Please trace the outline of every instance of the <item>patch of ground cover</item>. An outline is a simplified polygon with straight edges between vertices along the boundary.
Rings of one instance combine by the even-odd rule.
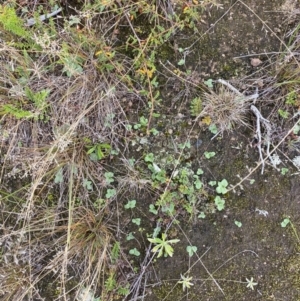
[[[226,205],[223,213],[216,215],[209,215],[202,222],[198,222],[193,226],[189,226],[182,221],[180,223],[184,233],[188,233],[189,242],[185,243],[198,247],[198,254],[204,254],[201,258],[208,269],[224,291],[225,297],[219,289],[208,276],[203,267],[199,262],[193,267],[193,263],[198,261],[196,257],[189,260],[185,249],[177,246],[175,255],[177,260],[169,259],[158,262],[155,270],[162,280],[167,275],[162,282],[162,287],[154,288],[158,300],[169,300],[178,294],[178,287],[173,291],[176,281],[172,276],[186,272],[192,266],[188,274],[193,280],[194,286],[188,296],[192,300],[205,300],[209,298],[213,300],[238,298],[242,300],[261,298],[265,300],[272,300],[272,298],[298,298],[298,292],[297,285],[289,289],[288,295],[286,295],[287,286],[291,284],[289,280],[290,258],[297,256],[298,242],[295,236],[290,230],[283,229],[280,225],[285,216],[292,216],[291,220],[298,220],[298,209],[299,203],[292,197],[287,197],[286,192],[291,190],[289,177],[278,174],[274,176],[274,171],[270,170],[264,176],[256,175],[254,184],[245,183],[243,190],[236,194],[226,195]],[[246,164],[251,162],[239,151],[237,155],[230,150],[231,157],[226,154],[227,160],[223,161],[221,153],[218,159],[222,164],[215,166],[209,164],[212,175],[224,176],[229,182],[236,181],[236,174],[247,172]],[[246,278],[254,277],[259,284],[255,293],[248,290]],[[182,242],[186,240],[183,235],[176,235]],[[235,225],[236,221],[241,222],[241,228]],[[239,164],[239,160],[245,163],[243,167]],[[148,300],[155,300],[151,294]],[[227,165],[230,173],[226,174]],[[229,142],[227,147],[229,150],[231,146]],[[238,166],[236,171],[234,165]]]
[[[252,265],[244,269],[251,275],[239,274],[235,265],[229,267],[236,277],[229,279],[227,267],[234,262],[234,258],[222,266],[221,248],[228,257],[238,254],[245,245],[252,245],[253,241],[248,242],[247,237],[254,238],[257,234],[254,230],[247,236],[244,224],[254,227],[250,217],[255,209],[248,202],[247,190],[255,186],[243,183],[246,193],[238,186],[242,205],[225,191],[232,188],[225,183],[236,183],[236,174],[249,172],[244,162],[248,160],[250,169],[253,162],[247,157],[259,158],[256,149],[244,149],[248,143],[249,130],[241,137],[237,134],[209,141],[215,133],[201,131],[215,121],[213,115],[205,122],[191,111],[189,101],[200,96],[202,91],[211,89],[212,81],[203,82],[199,75],[194,88],[191,83],[194,79],[194,69],[179,75],[177,69],[171,70],[176,81],[183,86],[186,93],[177,97],[176,114],[170,109],[171,100],[162,98],[157,93],[162,82],[153,75],[159,70],[156,44],[162,45],[168,31],[152,40],[148,28],[144,28],[142,33],[138,31],[135,15],[155,16],[154,20],[160,20],[148,6],[101,3],[111,9],[106,15],[101,13],[101,6],[94,11],[89,7],[87,11],[95,16],[107,16],[107,26],[115,24],[116,17],[129,10],[132,14],[121,17],[132,35],[128,41],[133,49],[129,58],[115,50],[109,41],[110,34],[103,27],[105,38],[98,43],[93,35],[89,35],[93,23],[79,13],[82,23],[85,19],[86,30],[66,27],[72,33],[62,51],[57,53],[57,68],[50,79],[45,72],[42,80],[35,73],[25,76],[31,90],[19,95],[19,101],[25,100],[25,105],[19,115],[5,105],[4,120],[16,127],[9,131],[8,123],[4,123],[6,134],[3,144],[6,155],[5,162],[12,169],[17,160],[22,161],[27,150],[23,145],[28,145],[36,151],[32,161],[20,162],[21,171],[29,167],[34,186],[20,191],[20,196],[29,201],[19,208],[20,230],[25,230],[25,242],[20,241],[24,262],[31,270],[31,285],[37,283],[34,293],[46,291],[42,278],[48,281],[52,276],[59,289],[52,294],[58,299],[71,298],[97,300],[93,292],[103,300],[112,298],[125,299],[137,299],[146,294],[144,299],[157,297],[161,300],[167,295],[176,293],[190,286],[188,277],[197,272],[191,281],[202,279],[220,267],[213,275],[215,281],[210,280],[199,286],[209,298],[219,298],[221,287],[240,299],[250,295],[249,291],[230,292],[234,287],[227,288],[228,280],[243,281],[237,285],[246,290],[246,285],[260,281],[258,274]],[[218,250],[218,254],[209,250],[203,257],[203,263],[209,268],[204,273],[199,260],[189,274],[184,274],[189,266],[186,246],[194,239],[189,250],[193,260],[196,245],[198,257],[203,253],[198,241],[204,241],[204,251],[210,243]],[[155,254],[149,252],[156,242],[150,247],[148,238],[156,239],[154,232],[158,233],[157,242],[163,238],[168,255],[172,254],[171,244],[175,251],[174,257],[154,260]],[[47,119],[47,113],[40,104],[46,97],[37,93],[39,87],[49,88],[57,81],[64,84],[55,85],[56,93],[50,95],[49,101],[53,119]],[[50,237],[53,254],[53,259],[39,257],[40,249],[28,247],[26,243],[38,241],[46,247]],[[13,237],[7,222],[2,230],[9,230],[3,241],[5,245],[3,258],[13,261],[9,256],[9,239]],[[22,132],[22,124],[27,117],[35,130],[35,136],[26,131]],[[169,282],[170,289],[162,286],[158,290],[147,287],[148,283],[154,284]],[[187,15],[184,24],[193,19],[192,15],[198,8],[196,3],[193,11],[187,12],[190,8],[184,8]],[[248,262],[248,255],[246,251],[236,257],[245,266]],[[16,128],[21,129],[15,139],[23,144],[9,142]],[[27,287],[17,298],[32,298]],[[196,298],[198,286],[194,285],[193,290],[189,290],[189,298]],[[8,67],[8,75],[18,82],[19,74],[13,74]],[[29,261],[28,252],[43,260]],[[9,78],[2,77],[11,93]],[[33,68],[29,59],[24,70]],[[233,249],[224,243],[237,242]],[[216,185],[219,190],[219,199],[216,203]],[[51,286],[45,297],[51,299]],[[256,175],[253,185],[257,185],[260,180]],[[31,227],[21,228],[24,221]],[[5,205],[6,212],[10,210],[8,201]],[[182,241],[175,244],[172,240],[178,238]],[[56,266],[63,266],[62,270],[57,272]],[[227,167],[228,158],[232,159],[231,164]],[[52,143],[47,142],[43,137],[48,137]],[[253,259],[255,251],[249,250]],[[216,289],[216,282],[223,283]],[[226,278],[225,286],[220,278]],[[155,26],[156,33],[162,30]],[[6,276],[15,276],[7,271]],[[244,214],[249,218],[242,221]],[[254,90],[253,84],[248,94]],[[195,115],[196,121],[189,116]],[[19,148],[25,153],[19,154]],[[48,128],[49,135],[44,135]],[[216,184],[209,184],[213,179]],[[261,268],[261,261],[256,264]],[[198,28],[192,24],[191,29]],[[276,193],[281,194],[281,188]]]

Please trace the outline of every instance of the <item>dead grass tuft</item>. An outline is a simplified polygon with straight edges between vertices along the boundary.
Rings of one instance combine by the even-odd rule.
[[[221,85],[216,92],[213,91],[209,92],[205,92],[202,96],[203,111],[201,112],[200,116],[208,116],[211,118],[211,122],[216,125],[220,132],[229,131],[233,129],[234,125],[246,125],[246,114],[249,109],[249,105],[244,96],[240,96]]]

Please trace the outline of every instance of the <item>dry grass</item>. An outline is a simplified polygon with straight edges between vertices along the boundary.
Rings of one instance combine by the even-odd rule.
[[[127,129],[129,123],[126,111],[129,107],[136,116],[140,107],[148,107],[148,102],[154,104],[154,97],[143,97],[141,91],[146,91],[152,79],[140,79],[135,68],[146,72],[147,63],[135,66],[141,58],[148,59],[147,46],[152,40],[137,40],[133,47],[142,47],[136,61],[124,55],[127,46],[115,46],[124,42],[119,31],[119,25],[126,25],[132,36],[139,35],[133,28],[135,20],[131,20],[130,10],[144,14],[156,24],[165,22],[175,29],[180,27],[172,23],[168,15],[174,10],[181,11],[186,1],[156,1],[158,9],[153,12],[151,4],[144,2],[108,1],[106,11],[102,13],[96,6],[78,14],[84,28],[68,25],[65,29],[56,24],[56,34],[50,24],[35,31],[32,42],[39,46],[33,52],[21,50],[12,43],[0,43],[0,62],[2,70],[0,77],[0,131],[1,147],[0,194],[1,224],[0,297],[4,300],[37,300],[42,297],[38,293],[49,286],[48,279],[55,288],[49,289],[53,294],[48,300],[73,300],[84,292],[95,292],[105,300],[109,300],[105,282],[117,269],[116,261],[122,257],[122,251],[117,257],[113,250],[115,229],[111,223],[112,199],[105,198],[105,192],[110,185],[105,181],[105,172],[112,169],[110,160],[114,160],[114,154],[109,153],[103,161],[93,161],[87,153],[89,146],[105,142],[122,157],[114,183],[120,198],[128,193],[132,195],[144,192],[155,194],[151,183],[139,168],[131,165],[128,160]],[[249,105],[247,101],[221,85],[215,92],[205,92],[202,98],[204,108],[201,116],[209,116],[222,132],[231,130],[236,125],[244,124]],[[297,81],[298,61],[292,56],[293,65],[288,62],[285,68],[281,65],[279,72],[285,80]],[[43,106],[39,107],[26,95],[26,86],[34,93],[47,89],[49,93]],[[21,118],[5,110],[6,105],[14,105],[20,110],[31,112],[31,117]],[[90,181],[91,190],[83,185],[85,180]],[[97,36],[92,29],[100,23]],[[76,59],[81,63],[73,69]],[[61,179],[55,178],[61,169]],[[299,50],[295,43],[294,51]]]
[[[51,296],[52,300],[68,300],[86,288],[105,294],[104,283],[108,272],[113,266],[111,255],[113,244],[112,231],[107,224],[106,211],[109,201],[101,207],[95,205],[96,200],[102,198],[107,185],[104,178],[105,167],[101,161],[92,161],[87,153],[89,144],[108,143],[113,150],[126,149],[125,140],[127,120],[120,101],[132,94],[125,83],[130,68],[129,59],[119,54],[113,61],[108,59],[106,63],[114,66],[114,72],[108,72],[98,61],[94,54],[101,49],[96,37],[93,33],[80,37],[76,34],[67,36],[61,31],[55,39],[46,34],[36,34],[35,41],[43,48],[35,59],[12,46],[4,43],[0,48],[3,70],[0,75],[1,93],[1,143],[1,195],[2,224],[0,230],[4,234],[1,238],[2,251],[0,296],[6,300],[32,300],[38,297],[37,290],[47,288],[49,276],[58,286],[55,295]],[[81,58],[83,71],[67,76],[62,67],[67,55]],[[49,93],[42,113],[26,95],[25,86],[35,93],[47,89]],[[34,114],[37,118],[17,118],[3,109],[5,105],[13,105]],[[62,168],[62,178],[58,183],[54,183],[55,175]],[[92,191],[82,186],[85,179],[91,181]],[[85,46],[81,39],[89,39],[89,48]],[[18,182],[19,188],[10,188],[13,182]],[[62,48],[66,45],[69,50],[69,54]]]
[[[249,104],[246,99],[247,98],[238,95],[222,85],[216,91],[206,92],[202,95],[203,110],[200,115],[202,117],[208,116],[211,118],[211,122],[216,125],[220,132],[229,131],[233,129],[235,125],[245,125],[246,123],[247,112],[249,111]]]

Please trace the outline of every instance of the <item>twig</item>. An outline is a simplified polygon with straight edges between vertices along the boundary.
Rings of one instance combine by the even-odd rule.
[[[240,92],[228,82],[222,79],[219,79],[216,81],[228,87],[231,91],[236,93],[237,95],[242,96],[244,95]]]
[[[49,18],[56,15],[62,11],[62,8],[58,8],[57,10],[53,11],[54,12],[47,14],[41,15],[37,18],[41,21],[44,21]],[[26,26],[30,26],[29,27],[34,25],[35,23],[36,25],[36,18],[31,18],[27,20]]]
[[[262,165],[262,169],[261,173],[262,175],[264,171],[265,161],[263,158],[261,146],[262,141],[260,124],[261,122],[264,126],[266,130],[267,153],[267,157],[268,159],[269,157],[272,164],[276,169],[276,165],[273,160],[270,153],[270,146],[271,128],[270,121],[264,118],[256,107],[257,106],[251,105],[251,107],[250,107],[252,111],[255,115],[257,119],[256,122],[256,131],[258,142],[258,147],[260,158]]]
[[[243,178],[236,184],[228,189],[228,192],[232,191],[233,189],[233,192],[235,188],[239,186],[248,178],[263,164],[262,160],[260,163],[258,163],[256,167],[251,171]],[[276,150],[285,140],[293,131],[294,129],[297,125],[300,120],[298,120],[293,126],[281,140],[266,157],[264,160],[264,161],[268,159],[271,154],[273,154]]]

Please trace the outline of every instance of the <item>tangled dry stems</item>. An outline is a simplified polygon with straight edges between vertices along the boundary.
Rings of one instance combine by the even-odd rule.
[[[77,277],[77,286],[92,287],[96,290],[101,286],[112,247],[110,231],[103,220],[104,211],[95,209],[89,199],[90,195],[82,188],[82,183],[85,178],[92,179],[95,188],[93,198],[101,198],[103,194],[103,165],[98,162],[92,162],[87,153],[86,140],[93,144],[107,142],[116,150],[124,148],[125,126],[127,122],[120,100],[129,94],[127,86],[122,82],[128,62],[121,58],[122,68],[108,74],[101,72],[93,60],[88,60],[90,53],[83,53],[87,62],[82,73],[72,77],[68,77],[57,70],[49,71],[47,59],[42,55],[34,62],[28,57],[25,61],[23,54],[5,43],[0,50],[0,55],[8,64],[3,64],[5,71],[0,74],[1,91],[6,97],[1,100],[1,105],[14,103],[29,111],[36,111],[35,105],[28,101],[24,92],[24,86],[20,81],[20,73],[12,71],[11,67],[29,72],[23,75],[27,86],[34,92],[47,88],[50,92],[47,100],[46,119],[18,119],[2,112],[1,116],[1,149],[5,156],[1,157],[1,180],[3,184],[17,179],[23,183],[19,191],[8,195],[1,209],[7,213],[1,228],[6,234],[1,240],[6,261],[0,263],[2,271],[1,277],[7,279],[0,284],[0,296],[8,300],[21,300],[37,291],[47,274],[59,279],[63,286],[58,295],[66,295],[66,288],[69,277]],[[53,184],[54,177],[59,168],[63,168],[64,181],[58,185]],[[11,211],[17,217],[15,229],[9,230],[12,217]],[[76,200],[80,202],[86,201],[87,208],[78,207]],[[22,236],[22,240],[17,240],[18,244],[9,242],[16,236]],[[23,264],[30,267],[30,277],[23,270]],[[68,191],[73,190],[72,199],[68,199]],[[19,202],[15,208],[9,198]],[[68,41],[77,49],[76,41]],[[55,59],[53,53],[48,53],[50,59]],[[67,213],[68,202],[73,204]],[[7,270],[5,266],[10,266],[12,270]],[[12,255],[12,250],[18,250]],[[54,200],[50,201],[49,194]],[[76,168],[76,175],[72,174]],[[72,177],[76,178],[71,182]]]
[[[222,85],[216,91],[206,92],[202,95],[203,110],[200,115],[202,117],[208,116],[211,118],[211,122],[216,125],[220,132],[229,131],[233,129],[234,125],[238,125],[242,124],[246,125],[246,115],[249,110],[249,104],[246,99],[238,95]]]

